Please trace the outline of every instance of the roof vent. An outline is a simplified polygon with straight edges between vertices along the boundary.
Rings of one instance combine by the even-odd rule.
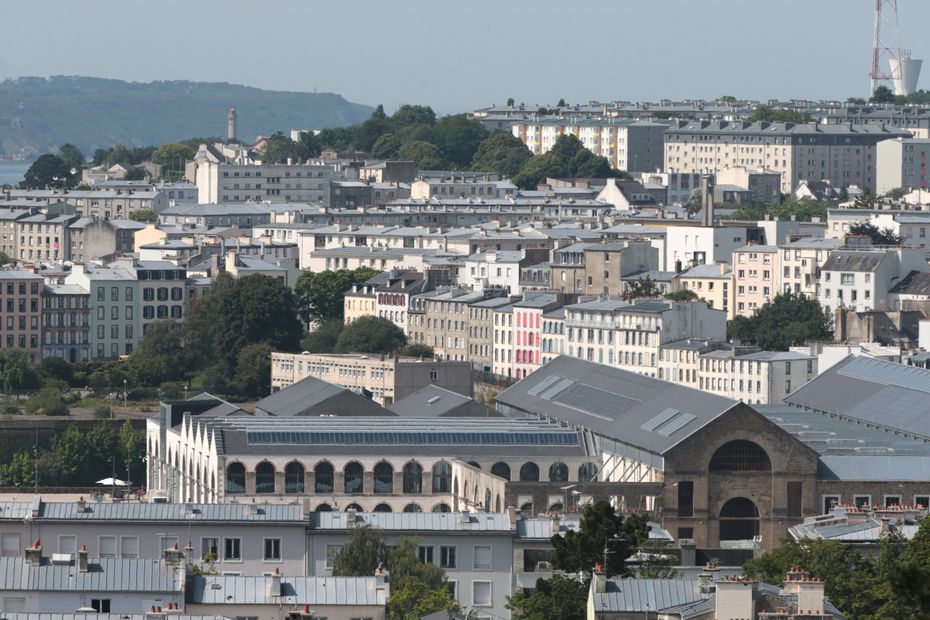
[[[439,401],[440,399],[440,397],[438,396],[434,396],[427,401],[429,405],[430,404],[433,404]]]

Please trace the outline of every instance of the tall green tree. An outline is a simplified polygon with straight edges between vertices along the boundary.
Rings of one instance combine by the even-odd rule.
[[[333,561],[333,576],[371,576],[382,562],[386,561],[387,548],[385,544],[382,530],[368,525],[351,527],[347,531],[347,541],[340,549]]]
[[[47,154],[41,156],[32,163],[24,175],[24,180],[21,185],[26,189],[67,188],[73,187],[77,183],[76,175],[71,175],[71,169],[62,158],[55,155]]]
[[[312,353],[335,353],[339,337],[344,327],[343,321],[338,319],[330,319],[320,324],[312,331],[305,335],[301,342],[302,349]]]
[[[604,564],[607,576],[628,576],[630,571],[626,561],[647,537],[648,531],[645,515],[624,516],[616,511],[607,501],[600,500],[586,508],[582,516],[579,531],[567,531],[564,535],[555,535],[550,539],[553,547],[552,563],[556,569],[571,573],[591,572],[596,564]]]
[[[234,382],[240,394],[247,397],[260,397],[267,396],[270,392],[271,362],[270,357],[273,349],[267,342],[249,344],[242,348],[237,357],[236,371]]]
[[[159,146],[152,154],[152,161],[162,166],[164,170],[170,173],[182,173],[185,169],[187,161],[193,159],[196,154],[195,149],[185,144],[177,143],[172,143]]]
[[[444,162],[442,153],[437,146],[428,142],[419,140],[405,144],[399,149],[398,156],[401,160],[408,161],[413,161],[420,170],[429,170],[442,169]]]
[[[470,165],[481,142],[489,136],[488,132],[478,121],[470,119],[464,114],[443,117],[436,123],[436,133],[441,151],[445,157],[450,167],[465,168]]]
[[[154,224],[158,222],[158,215],[153,209],[140,209],[129,214],[129,219],[140,222],[150,223]]]
[[[494,171],[511,178],[517,174],[525,163],[533,157],[532,153],[520,139],[505,131],[497,131],[479,145],[472,162],[472,169],[478,171]]]
[[[883,246],[899,246],[902,242],[902,238],[890,228],[879,229],[875,224],[869,221],[855,222],[849,226],[848,234],[853,235],[861,235],[868,236],[874,245]]]
[[[884,85],[880,85],[875,88],[869,101],[873,103],[895,103],[895,97],[893,91],[888,87]]]
[[[556,618],[563,620],[586,620],[586,606],[590,580],[586,579],[579,580],[568,576],[557,574],[550,579],[538,579],[535,585],[535,590],[530,594],[526,594],[521,590],[509,597],[507,607],[512,613],[513,620],[548,620]]]
[[[0,383],[2,383],[3,391],[8,394],[26,390],[32,390],[38,388],[40,384],[39,378],[30,361],[23,350],[18,348],[2,348],[0,352]]]
[[[300,311],[300,318],[305,322],[324,322],[330,320],[337,320],[342,321],[344,314],[344,293],[355,284],[360,284],[374,277],[379,272],[369,268],[363,267],[355,270],[341,270],[317,272],[304,271],[299,277],[295,285],[295,291]]]
[[[190,366],[188,354],[184,347],[183,329],[182,324],[171,320],[161,320],[149,324],[141,341],[131,354],[128,361],[128,372],[134,386],[156,387],[167,381],[173,381],[184,377]]]
[[[531,157],[521,168],[518,174],[514,176],[512,180],[514,184],[523,189],[534,189],[548,178],[565,178],[570,176],[570,168],[564,160],[551,152]]]
[[[84,156],[78,147],[70,143],[66,143],[59,147],[59,153],[58,155],[69,169],[73,169],[79,171],[87,164]]]
[[[390,353],[406,344],[407,340],[406,336],[402,329],[386,318],[371,316],[363,316],[342,328],[336,343],[336,351],[340,353]]]
[[[832,338],[832,319],[816,299],[812,299],[800,294],[786,292],[779,294],[761,307],[750,317],[739,316],[728,322],[727,329],[727,336],[758,345],[765,350],[786,351],[790,346],[801,345],[808,341],[827,340]]]

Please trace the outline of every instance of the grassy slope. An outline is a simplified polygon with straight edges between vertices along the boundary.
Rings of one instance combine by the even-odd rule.
[[[319,128],[348,125],[366,119],[373,108],[349,102],[339,95],[328,93],[301,93],[264,90],[232,84],[175,81],[167,82],[138,83],[96,78],[59,76],[51,78],[22,78],[0,82],[0,155],[21,152],[37,154],[53,151],[62,143],[73,142],[88,156],[97,148],[120,143],[131,145],[154,145],[198,136],[225,135],[227,108],[236,107],[238,114],[239,137],[249,142],[259,133],[267,135],[276,130],[286,131],[291,128]]]

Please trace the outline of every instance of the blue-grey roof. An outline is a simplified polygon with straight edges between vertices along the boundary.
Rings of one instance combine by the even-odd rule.
[[[88,592],[141,592],[180,593],[183,574],[176,570],[167,570],[161,560],[116,558],[90,559],[87,572],[80,572],[73,563],[52,564],[46,556],[40,565],[27,564],[23,557],[1,557],[0,562],[0,591],[13,591],[49,592],[56,591]]]
[[[280,596],[270,596],[273,576],[234,576],[210,575],[192,577],[189,589],[189,602],[194,604],[211,605],[272,605],[276,607],[283,603],[287,605],[352,606],[384,606],[387,602],[387,590],[383,587],[379,588],[375,577],[303,577],[281,576],[280,581]]]
[[[70,613],[48,612],[3,612],[2,620],[151,620],[152,616],[144,614],[110,613],[78,612]],[[207,615],[192,615],[183,613],[170,615],[171,620],[228,620],[227,616]]]
[[[264,522],[300,524],[304,522],[302,508],[297,505],[259,504],[200,504],[104,503],[86,502],[84,512],[78,512],[76,502],[43,502],[36,520],[92,521],[123,521],[146,522],[158,521],[197,522]],[[0,505],[0,520],[21,520],[30,509],[31,503],[23,502],[5,502]]]
[[[594,612],[621,613],[657,612],[668,608],[696,602],[707,598],[706,594],[701,593],[698,580],[690,579],[608,579],[606,592],[593,594]]]
[[[461,512],[437,513],[427,512],[417,513],[317,512],[309,514],[311,528],[318,531],[325,530],[346,530],[351,522],[352,526],[367,525],[389,532],[400,531],[414,531],[454,533],[467,533],[476,532],[510,534],[513,526],[507,513]]]
[[[475,417],[499,417],[501,414],[470,397],[446,389],[436,385],[430,384],[387,407],[391,411],[402,417],[422,417],[426,418],[445,417],[460,415]]]
[[[930,440],[930,370],[872,358],[850,356],[833,366],[785,398],[785,402],[798,407],[806,408],[861,421],[885,428],[889,428]]]
[[[818,464],[818,480],[867,481],[883,482],[900,481],[927,482],[930,469],[930,456],[890,455],[825,455],[820,457]]]
[[[556,533],[563,534],[568,531],[578,531],[580,528],[580,515],[579,518],[570,519],[566,518],[559,519],[556,528],[554,520],[548,517],[527,517],[518,519],[516,523],[516,535],[518,539],[537,540],[548,540]]]

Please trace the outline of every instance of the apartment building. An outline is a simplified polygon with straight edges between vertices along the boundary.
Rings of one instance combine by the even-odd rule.
[[[409,309],[412,297],[435,288],[433,281],[428,274],[412,271],[395,271],[383,282],[375,288],[375,315],[389,320],[406,333],[408,332],[408,323]]]
[[[707,302],[709,308],[721,310],[727,313],[728,320],[733,318],[734,302],[733,271],[729,263],[723,262],[717,264],[705,265],[698,265],[678,275],[678,283],[677,288],[681,290],[691,290],[701,299]]]
[[[141,339],[141,331],[139,327],[139,283],[134,273],[121,266],[110,266],[106,267],[76,263],[65,280],[65,284],[75,285],[89,292],[90,351],[91,359],[111,359],[130,354]]]
[[[18,235],[16,222],[33,214],[33,211],[29,209],[9,208],[0,209],[0,251],[12,258],[18,257]]]
[[[562,296],[557,293],[533,292],[526,293],[522,299],[513,303],[513,376],[518,379],[522,379],[540,367],[542,363],[543,316],[547,313],[562,307]]]
[[[734,315],[749,317],[781,291],[781,287],[778,278],[778,248],[774,246],[748,245],[733,252],[734,296]]]
[[[199,204],[252,202],[300,202],[329,204],[330,194],[330,181],[336,174],[334,167],[321,161],[317,162],[281,164],[270,164],[254,163],[242,164],[203,160],[198,162],[196,176]]]
[[[149,210],[160,212],[170,206],[167,197],[161,192],[148,189],[127,191],[119,190],[20,190],[14,189],[6,193],[7,199],[32,203],[39,207],[61,202],[73,206],[79,215],[86,217],[96,217],[102,219],[124,219],[141,210]]]
[[[433,347],[436,356],[442,359],[458,361],[468,361],[469,310],[468,306],[472,303],[486,299],[486,294],[468,289],[444,287],[431,292],[414,295],[409,312],[408,325],[408,341],[422,343]]]
[[[744,189],[746,193],[741,195],[739,202],[753,202],[771,204],[781,202],[781,173],[776,171],[738,166],[720,169],[717,173],[714,186],[715,192],[715,201],[727,202],[718,198],[717,192],[721,187],[729,185]]]
[[[586,295],[621,295],[624,290],[623,278],[634,274],[659,269],[659,252],[647,241],[630,241],[605,243],[577,243],[554,250],[550,268],[550,285],[553,289],[566,293]]]
[[[469,304],[468,309],[468,346],[469,358],[474,368],[486,372],[493,372],[493,367],[495,327],[494,323],[495,309],[512,304],[511,299],[507,297],[493,297]]]
[[[42,359],[56,357],[72,363],[91,360],[89,308],[89,293],[79,286],[64,284],[45,284],[42,302],[43,307],[42,326]]]
[[[183,319],[187,297],[187,289],[185,285],[187,274],[186,268],[167,261],[145,261],[133,259],[122,259],[112,264],[114,267],[123,269],[133,275],[138,285],[137,312],[136,319],[140,332],[140,339],[147,329],[148,325],[156,321],[171,319],[177,321]],[[133,319],[130,308],[126,307],[127,320]]]
[[[565,322],[567,355],[654,377],[658,376],[659,348],[666,343],[690,338],[724,340],[726,335],[726,312],[709,308],[705,301],[671,302],[648,300],[625,301],[614,297],[583,302],[567,306]]]
[[[652,172],[663,169],[663,154],[664,134],[668,124],[655,122],[612,119],[542,118],[515,122],[511,127],[512,134],[518,138],[535,154],[547,153],[554,145],[560,135],[574,135],[592,152],[607,159],[612,168],[634,172]]]
[[[564,307],[560,307],[543,313],[542,318],[541,351],[541,363],[544,365],[561,355],[565,354],[566,349],[565,344],[565,318],[566,312]]]
[[[843,240],[836,238],[804,238],[778,245],[779,254],[780,286],[782,292],[791,292],[797,294],[802,294],[810,298],[817,298],[819,294],[819,286],[821,271],[831,252],[842,247]]]
[[[683,226],[671,225],[666,228],[665,259],[665,269],[679,271],[701,264],[714,264],[720,262],[732,262],[733,251],[746,245],[749,239],[747,228],[735,226],[701,226],[691,225]]]
[[[344,293],[344,323],[349,324],[363,316],[377,316],[377,287],[384,282],[389,274],[383,273],[366,282],[354,284],[351,289]]]
[[[18,254],[14,255],[21,261],[31,262],[46,261],[60,261],[70,259],[71,255],[71,234],[70,225],[78,219],[78,215],[39,213],[15,220],[15,233],[17,237]]]
[[[494,175],[486,175],[474,174],[468,175],[452,173],[449,175],[421,177],[410,184],[410,199],[430,200],[435,197],[440,198],[503,198],[508,185],[512,194],[517,188],[508,182],[502,182],[496,179]]]
[[[522,269],[547,261],[549,257],[549,251],[545,249],[524,249],[516,251],[483,250],[471,255],[464,259],[464,263],[459,280],[459,285],[471,287],[476,290],[483,290],[487,288],[505,290],[513,294],[519,294]]]
[[[802,180],[815,181],[829,180],[834,186],[841,187],[852,185],[873,190],[876,186],[876,143],[891,138],[910,137],[909,133],[883,125],[804,124],[772,122],[675,121],[665,133],[664,171],[688,172],[715,174],[732,167],[763,168],[781,174],[781,193],[792,193]]]
[[[271,359],[271,387],[273,393],[284,389],[308,377],[313,377],[369,396],[377,402],[385,406],[402,399],[428,385],[435,385],[469,397],[472,393],[471,364],[464,362],[439,361],[431,359],[401,358],[390,356],[372,356],[357,354],[318,354],[304,353],[298,354],[274,352]]]
[[[0,339],[4,348],[20,348],[33,363],[39,363],[42,352],[41,344],[43,313],[42,297],[44,281],[42,276],[28,271],[0,270],[0,291],[2,291],[2,302],[0,314]]]
[[[794,351],[784,352],[762,351],[755,347],[733,346],[699,354],[698,389],[750,404],[781,403],[785,397],[817,376],[818,360],[816,356]]]
[[[925,250],[894,248],[852,248],[848,246],[844,249],[832,251],[821,269],[819,301],[831,314],[840,307],[859,312],[875,310],[891,310],[892,306],[890,291],[912,271],[924,272],[930,271]]]
[[[134,249],[134,236],[136,232],[145,229],[144,223],[126,219],[114,219],[108,220],[82,217],[72,222],[68,228],[70,239],[69,257],[71,261],[108,260],[120,255],[132,253]]]
[[[725,347],[721,341],[709,339],[688,339],[670,342],[661,346],[659,350],[658,373],[657,378],[673,383],[696,389],[700,386],[699,375],[701,354]]]
[[[878,142],[876,146],[876,181],[875,192],[879,195],[883,195],[894,189],[912,190],[917,189],[926,189],[928,180],[927,163],[930,152],[930,139],[906,138],[895,138]]]
[[[492,317],[494,338],[492,349],[493,351],[492,372],[497,375],[504,377],[514,377],[513,356],[513,342],[514,309],[511,303],[494,308]]]

